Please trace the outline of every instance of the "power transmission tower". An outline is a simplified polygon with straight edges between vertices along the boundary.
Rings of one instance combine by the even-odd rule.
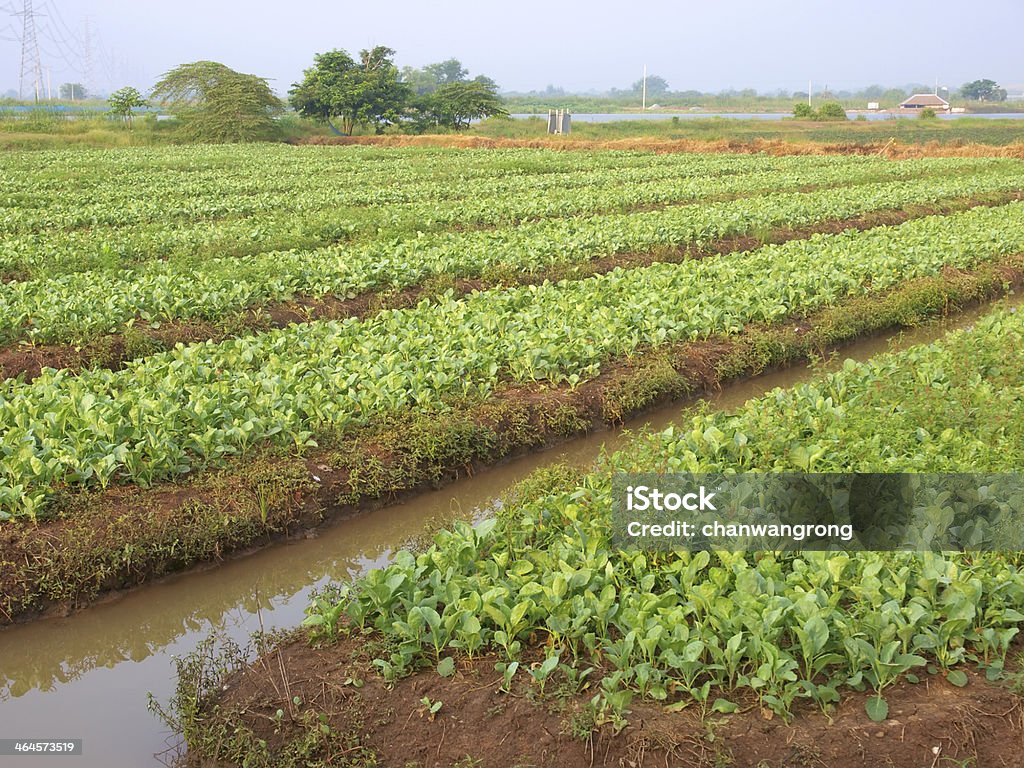
[[[43,84],[43,71],[36,31],[36,18],[37,14],[34,10],[32,0],[23,0],[23,9],[18,15],[23,16],[23,28],[21,40],[22,45],[19,84],[19,99],[24,99],[24,89],[26,76],[30,77],[34,88],[34,98],[38,102]]]

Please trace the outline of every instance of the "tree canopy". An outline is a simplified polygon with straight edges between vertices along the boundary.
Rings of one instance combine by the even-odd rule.
[[[465,81],[469,72],[458,59],[451,58],[444,61],[427,65],[421,68],[404,67],[401,72],[401,78],[403,82],[409,85],[414,95],[421,96],[434,92],[442,85]]]
[[[981,79],[964,84],[960,89],[960,93],[965,99],[977,101],[1005,101],[1007,97],[1007,93],[1005,89],[1000,88],[996,82],[990,79]]]
[[[346,51],[338,49],[314,55],[314,67],[305,70],[303,81],[293,85],[289,93],[292,106],[301,114],[330,124],[333,119],[341,122],[341,132],[350,135],[357,124],[370,125],[378,130],[399,120],[410,91],[407,85],[399,81],[399,73],[393,62],[394,50],[384,46],[377,46],[369,50],[361,50],[358,63]]]
[[[198,61],[180,66],[166,73],[154,87],[151,95],[153,99],[173,108],[183,123],[184,133],[193,140],[220,142],[243,142],[270,138],[279,131],[273,117],[283,112],[283,104],[274,94],[266,80],[255,75],[239,73],[218,62]]]
[[[122,118],[128,125],[131,129],[133,121],[133,110],[147,105],[147,103],[138,90],[133,87],[124,87],[110,94],[108,101],[111,113]]]
[[[460,130],[469,126],[472,120],[506,114],[492,81],[485,79],[448,83],[440,86],[427,97],[423,107],[424,111],[436,125]]]
[[[64,100],[82,100],[89,97],[90,95],[84,85],[77,83],[64,83],[59,86],[59,97]]]
[[[464,68],[459,60],[454,58],[451,58],[442,62],[428,65],[423,68],[426,73],[432,77],[439,86],[464,81],[468,73],[468,69]]]
[[[658,96],[669,92],[669,84],[663,77],[656,75],[648,75],[646,79],[647,83],[647,92],[648,96]],[[632,84],[632,90],[639,95],[643,89],[643,78]]]
[[[442,127],[460,130],[468,126],[472,120],[507,114],[497,93],[498,86],[491,78],[481,75],[468,80],[468,71],[458,59],[452,58],[441,62],[427,65],[420,69],[407,67],[402,70],[402,80],[413,90],[406,113],[410,119],[413,129],[421,132],[433,127]]]

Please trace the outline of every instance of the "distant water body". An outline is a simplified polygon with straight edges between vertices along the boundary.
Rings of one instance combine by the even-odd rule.
[[[693,112],[659,112],[656,113],[573,113],[572,120],[579,122],[612,122],[628,120],[661,120],[677,117],[681,120],[692,119],[722,118],[748,120],[778,120],[793,116],[789,113],[715,113]],[[1024,119],[1024,112],[1008,113],[960,113],[937,116],[941,119],[952,119],[968,117],[995,119]],[[850,117],[858,117],[862,115],[868,120],[918,119],[918,114],[896,114],[877,112],[850,112]],[[526,119],[532,117],[547,117],[540,114],[520,114],[510,114],[513,119]]]

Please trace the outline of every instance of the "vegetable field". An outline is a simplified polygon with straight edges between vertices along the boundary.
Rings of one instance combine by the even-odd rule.
[[[783,764],[792,739],[809,753],[850,761],[867,751],[913,759],[947,753],[993,765],[1008,755],[998,739],[973,743],[971,732],[939,742],[936,733],[951,725],[989,687],[1010,712],[1018,706],[1020,673],[1019,631],[1024,621],[1024,565],[1020,551],[954,552],[665,552],[621,550],[612,545],[613,474],[624,472],[888,472],[1015,473],[1024,451],[1024,312],[1001,309],[936,343],[858,363],[790,389],[777,389],[731,412],[697,411],[664,431],[641,435],[584,474],[562,467],[537,473],[512,492],[493,518],[441,531],[424,550],[398,552],[393,564],[325,592],[310,605],[305,623],[312,637],[282,642],[269,656],[244,669],[227,693],[212,689],[197,659],[179,668],[176,720],[189,730],[191,750],[232,759],[255,755],[268,764],[287,755],[264,739],[273,708],[259,684],[278,686],[308,669],[333,669],[313,685],[298,684],[285,749],[313,739],[303,717],[328,727],[317,732],[315,755],[326,756],[343,747],[386,761],[399,758],[387,739],[409,726],[403,711],[417,712],[448,724],[469,718],[545,732],[560,721],[562,754],[602,738],[611,754],[644,744],[653,765],[678,756],[682,765],[729,765],[738,751],[774,754]],[[928,513],[947,510],[978,526],[992,513],[986,486],[972,497],[936,496]],[[304,702],[326,684],[347,691],[344,707]],[[488,689],[486,719],[462,698],[480,688]],[[438,743],[433,727],[420,723],[413,748]],[[469,754],[494,755],[487,739]],[[352,711],[375,713],[368,729]],[[820,753],[806,743],[810,733],[820,738]],[[659,728],[657,744],[644,740],[651,727]],[[538,752],[518,739],[517,754]],[[1018,739],[1020,726],[1008,725],[1008,739]]]
[[[0,383],[0,519],[37,521],[59,513],[68,493],[129,483],[147,487],[241,460],[257,450],[308,451],[396,413],[456,401],[482,401],[506,387],[538,383],[575,388],[613,363],[669,344],[738,334],[752,324],[771,324],[951,269],[967,270],[1024,252],[1021,163],[985,158],[900,161],[851,157],[779,157],[585,152],[408,150],[261,147],[15,155],[5,164],[0,233],[0,353],[11,356],[124,342],[161,331],[164,350],[143,344],[141,357],[75,371],[47,369]],[[373,301],[423,287],[414,306],[373,312]],[[307,321],[275,328],[276,309],[309,307]],[[342,302],[341,319],[321,320],[313,310],[327,300]],[[362,317],[344,317],[344,301],[370,298]]]
[[[742,376],[821,355],[861,335],[907,327],[1024,286],[1024,164],[1012,159],[657,154],[619,151],[477,150],[259,146],[8,154],[0,168],[0,380],[0,621],[97,596],[431,486]],[[867,722],[886,722],[892,690],[927,680],[959,690],[981,675],[999,683],[1014,674],[1014,646],[1024,615],[1024,563],[1019,552],[633,552],[611,546],[611,475],[616,472],[1016,472],[1024,459],[1024,319],[1010,308],[933,344],[855,364],[723,414],[700,408],[669,430],[640,436],[586,471],[552,470],[528,480],[488,521],[440,532],[431,546],[317,598],[305,623],[324,653],[356,642],[382,687],[421,674],[447,682],[483,664],[496,692],[545,699],[553,687],[578,703],[569,730],[582,739],[625,728],[636,705],[722,716],[752,709],[785,723],[810,711],[831,715],[853,694]],[[263,755],[268,740],[245,741],[253,703],[206,718],[214,678],[183,661],[177,721],[198,753],[205,745]],[[351,741],[337,744],[326,714],[299,714],[291,698],[260,716],[309,749],[354,751]],[[426,696],[420,718],[443,716],[445,704]]]
[[[876,722],[887,718],[886,689],[904,676],[944,675],[954,686],[967,685],[964,664],[980,665],[995,680],[1024,618],[1024,577],[1021,553],[826,553],[775,554],[622,552],[610,548],[611,477],[614,472],[693,471],[1013,472],[1020,467],[1024,448],[1022,314],[997,313],[942,342],[864,364],[848,363],[841,372],[790,390],[778,390],[736,412],[697,415],[686,425],[646,436],[602,462],[574,486],[549,485],[527,501],[509,505],[491,520],[440,534],[426,553],[400,555],[395,563],[312,607],[307,624],[332,637],[343,614],[350,632],[372,630],[391,639],[394,652],[376,662],[386,678],[397,679],[425,662],[441,667],[451,655],[495,650],[506,690],[518,674],[542,687],[556,672],[575,680],[587,666],[599,665],[601,677],[593,680],[594,706],[609,720],[623,717],[633,696],[727,713],[739,707],[729,696],[754,697],[760,706],[786,719],[801,700],[828,711],[846,689],[871,690],[865,713]],[[544,663],[528,667],[519,662],[530,637],[544,637]]]

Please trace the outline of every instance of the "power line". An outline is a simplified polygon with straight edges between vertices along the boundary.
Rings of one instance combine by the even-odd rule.
[[[78,77],[82,72],[82,46],[79,37],[69,28],[64,20],[56,3],[51,0],[42,0],[47,13],[48,23],[40,26],[40,34],[56,48],[56,55],[47,47],[42,47],[43,53],[52,60],[61,59],[68,69]]]
[[[83,53],[82,57],[84,73],[84,85],[87,91],[91,93],[95,90],[93,61],[92,54],[92,43],[90,23],[90,19],[87,15],[83,21],[84,30]]]
[[[67,43],[66,38],[71,38],[79,49],[81,49],[82,41],[74,30],[68,26],[63,17],[57,4],[51,0],[44,0],[50,16],[55,19],[60,28],[56,30],[65,41],[65,44],[70,48],[75,47]]]
[[[56,47],[57,54],[52,53],[46,48],[41,46],[41,50],[52,59],[58,58],[62,59],[69,68],[77,73],[81,73],[80,64],[72,61],[61,42],[53,36],[49,28],[44,27],[42,30],[43,36]],[[74,56],[74,51],[70,53]]]
[[[21,12],[13,15],[21,15],[23,20],[23,29],[21,37],[21,61],[19,77],[19,99],[24,99],[24,88],[26,76],[31,77],[34,88],[35,101],[38,101],[42,90],[43,82],[43,70],[38,43],[36,28],[36,19],[37,13],[34,9],[32,0],[23,0],[23,8]]]

